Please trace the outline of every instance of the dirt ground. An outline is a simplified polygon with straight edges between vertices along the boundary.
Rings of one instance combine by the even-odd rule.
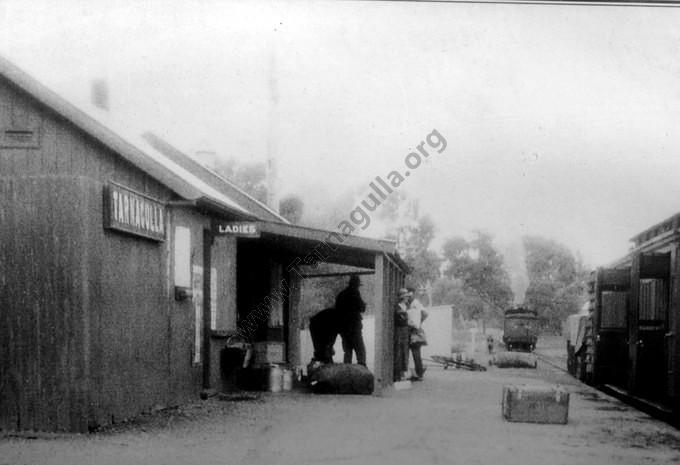
[[[107,431],[88,435],[40,435],[6,436],[0,439],[0,465],[47,464],[61,465],[186,464],[278,464],[449,464],[596,465],[600,464],[635,465],[680,463],[680,432],[574,380],[550,365],[539,363],[538,369],[502,369],[491,367],[485,372],[472,372],[433,366],[428,369],[425,381],[413,384],[411,389],[390,392],[381,397],[361,396],[320,396],[297,392],[211,399],[177,409],[160,411]],[[509,383],[548,384],[561,383],[570,393],[569,423],[565,425],[542,425],[505,422],[501,416],[500,402],[502,386]]]

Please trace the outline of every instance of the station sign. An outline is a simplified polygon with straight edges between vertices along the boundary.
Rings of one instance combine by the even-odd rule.
[[[242,237],[253,238],[260,238],[260,231],[257,222],[250,222],[240,221],[236,222],[216,221],[213,224],[213,234],[220,236]]]
[[[115,230],[163,242],[165,238],[165,206],[162,202],[114,183],[110,183],[105,187],[104,200],[104,228]]]

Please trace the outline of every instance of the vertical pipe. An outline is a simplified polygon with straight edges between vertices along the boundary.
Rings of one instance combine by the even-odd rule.
[[[203,229],[203,313],[202,317],[203,327],[202,356],[203,368],[203,389],[210,389],[210,375],[211,365],[210,348],[211,326],[211,291],[211,254],[214,237],[211,229]]]

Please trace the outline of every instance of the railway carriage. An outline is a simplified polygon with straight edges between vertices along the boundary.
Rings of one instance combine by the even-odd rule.
[[[677,258],[680,247],[680,213],[632,237],[633,247],[627,255],[606,268],[600,268],[593,273],[590,288],[593,334],[591,345],[593,356],[593,384],[604,387],[680,419],[680,346],[677,342],[680,329],[680,263]]]
[[[524,308],[513,308],[505,311],[504,315],[503,342],[508,350],[515,350],[531,352],[535,348],[538,336],[537,315],[537,311]]]

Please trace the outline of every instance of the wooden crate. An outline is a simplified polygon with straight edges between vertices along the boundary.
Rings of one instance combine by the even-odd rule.
[[[254,358],[254,362],[258,365],[264,365],[285,363],[285,343],[281,342],[266,341],[262,342],[257,342],[253,344]]]
[[[502,415],[507,421],[549,424],[566,424],[568,420],[569,394],[564,388],[557,386],[508,385],[503,387],[502,402]]]

